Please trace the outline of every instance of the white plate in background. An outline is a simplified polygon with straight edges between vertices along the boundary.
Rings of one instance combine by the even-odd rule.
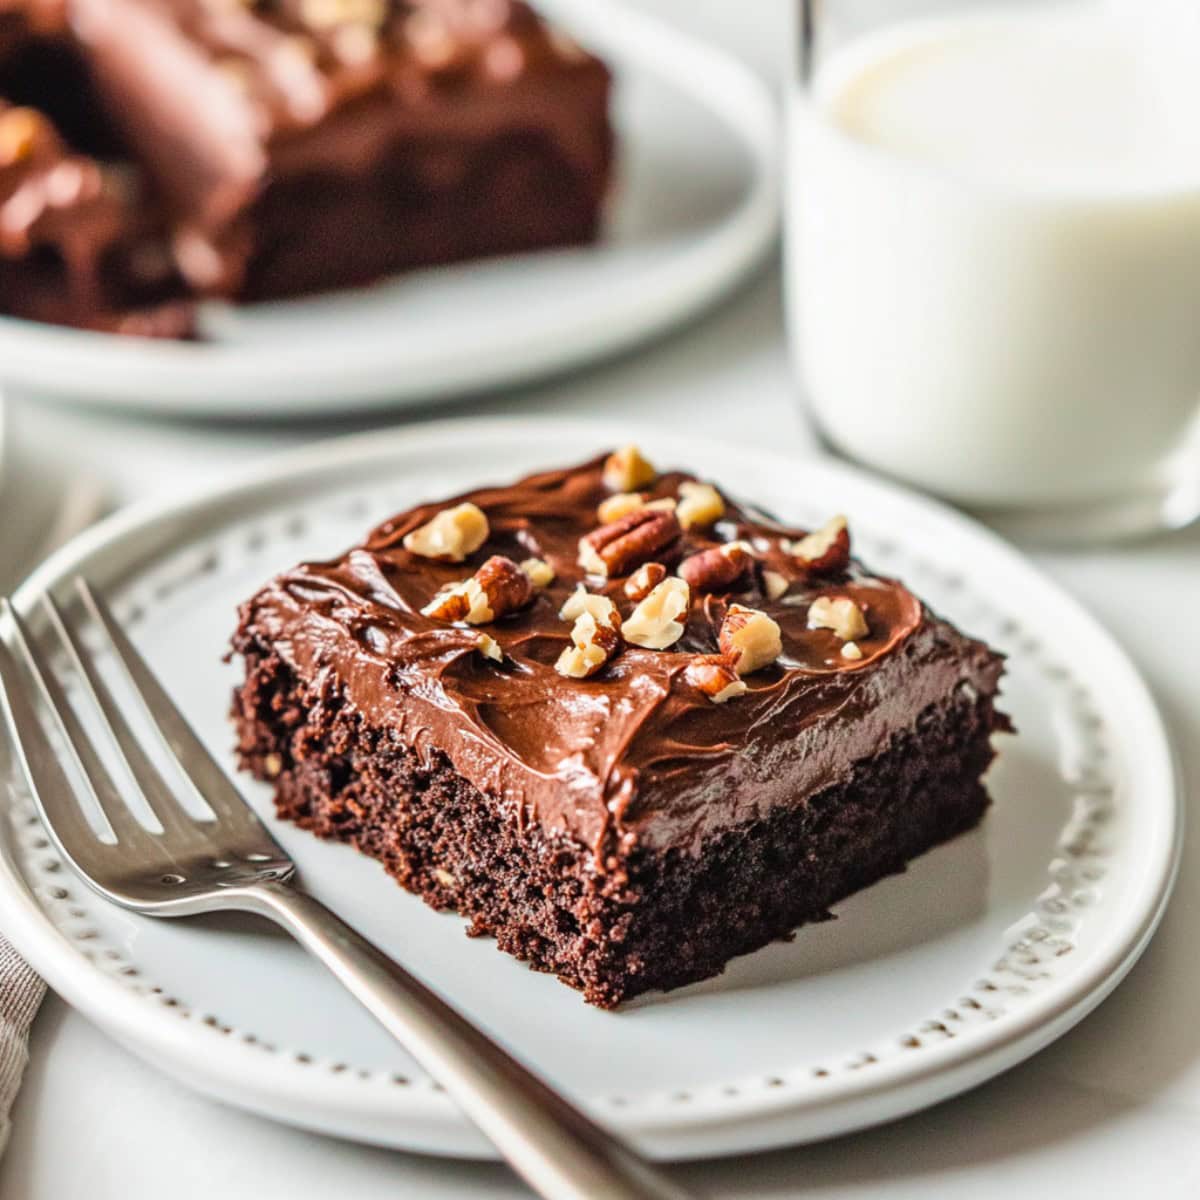
[[[174,342],[115,337],[0,316],[0,383],[11,393],[168,414],[250,419],[344,412],[408,404],[527,381],[629,349],[705,310],[746,276],[773,243],[778,225],[778,123],[767,86],[730,54],[699,42],[615,0],[543,0],[544,7],[614,68],[619,177],[606,229],[596,246],[487,260],[400,275],[371,287],[253,306],[207,305],[201,314],[207,342]]]
[[[1010,654],[1003,699],[1020,733],[1004,739],[988,782],[995,803],[981,825],[835,907],[837,918],[733,962],[723,976],[608,1013],[587,1007],[576,992],[463,934],[463,922],[403,893],[374,861],[271,819],[269,789],[240,781],[317,895],[599,1116],[658,1156],[683,1158],[738,1153],[841,1133],[908,1113],[979,1083],[1032,1054],[1086,1015],[1118,983],[1148,942],[1170,893],[1181,837],[1181,795],[1163,725],[1143,683],[1118,646],[1076,603],[995,536],[946,508],[833,462],[806,461],[670,434],[643,432],[638,439],[660,465],[687,465],[801,524],[848,511],[856,550],[876,570],[901,577],[946,616]],[[451,1103],[302,950],[271,929],[246,921],[155,921],[106,905],[57,860],[27,796],[14,789],[0,825],[0,920],[7,936],[60,994],[133,1051],[204,1093],[263,1114],[334,1135],[446,1155],[485,1155],[489,1149]],[[306,448],[200,499],[130,509],[77,539],[38,570],[17,603],[82,571],[109,593],[133,636],[203,736],[231,764],[227,705],[237,666],[221,663],[239,602],[297,559],[334,555],[391,512],[415,502],[591,455],[613,435],[596,422],[455,421]]]

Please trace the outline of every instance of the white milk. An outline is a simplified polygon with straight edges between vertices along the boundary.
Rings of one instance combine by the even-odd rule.
[[[1078,4],[1050,10],[991,12],[912,24],[860,39],[826,59],[809,96],[796,99],[789,260],[792,333],[817,418],[839,448],[875,467],[969,503],[1054,502],[1120,492],[1140,484],[1183,438],[1200,404],[1200,40],[1145,36],[1146,24],[1123,24],[1118,10]]]

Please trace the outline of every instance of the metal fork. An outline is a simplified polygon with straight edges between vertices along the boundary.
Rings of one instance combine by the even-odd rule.
[[[154,831],[136,817],[51,665],[51,659],[10,602],[0,599],[0,680],[5,716],[43,821],[63,855],[88,884],[110,901],[147,915],[169,917],[232,909],[259,914],[277,923],[318,959],[448,1092],[535,1192],[549,1200],[686,1200],[686,1194],[619,1140],[602,1129],[417,980],[294,883],[295,865],[225,776],[114,619],[102,597],[79,578],[76,583],[83,611],[178,768],[163,772],[146,749],[80,635],[77,617],[68,618],[49,594],[39,597],[47,622],[79,697],[121,763],[160,827]],[[61,761],[56,741],[66,748],[66,758],[110,828],[112,842],[96,835],[76,785]],[[179,800],[181,788],[192,790],[213,816],[197,820]]]

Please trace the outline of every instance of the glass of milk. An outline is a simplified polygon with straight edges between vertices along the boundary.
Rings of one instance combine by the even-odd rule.
[[[1187,523],[1200,511],[1200,8],[1196,0],[823,0],[800,0],[800,63],[790,114],[787,282],[790,337],[810,414],[831,447],[861,463],[1003,520],[1017,533],[1074,538],[1115,536]]]

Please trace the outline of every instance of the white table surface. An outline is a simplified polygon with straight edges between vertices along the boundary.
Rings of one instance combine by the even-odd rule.
[[[1194,1197],[1200,1194],[1200,843],[1189,835],[1180,881],[1162,928],[1132,975],[1093,1016],[1039,1057],[973,1093],[896,1124],[823,1145],[680,1169],[680,1179],[713,1197],[1012,1197]],[[8,1200],[276,1200],[343,1195],[365,1200],[411,1196],[435,1200],[518,1197],[526,1193],[503,1167],[446,1162],[365,1148],[290,1130],[198,1098],[131,1056],[52,996],[35,1022],[31,1064],[14,1115],[14,1135],[0,1168],[0,1196]],[[770,273],[700,324],[638,355],[569,380],[459,407],[457,412],[606,414],[618,439],[623,421],[637,418],[796,451],[798,458],[815,450],[789,385],[777,278]],[[1200,778],[1200,531],[1196,530],[1114,551],[1036,554],[1039,563],[1104,621],[1143,670],[1166,714],[1188,779]],[[21,465],[47,473],[82,468],[104,475],[119,503],[202,484],[275,449],[361,426],[345,421],[290,428],[147,424],[77,411],[19,406],[9,415]],[[738,6],[723,0],[643,0],[683,24],[718,37],[766,73],[776,74],[786,54],[789,6],[780,0]]]

